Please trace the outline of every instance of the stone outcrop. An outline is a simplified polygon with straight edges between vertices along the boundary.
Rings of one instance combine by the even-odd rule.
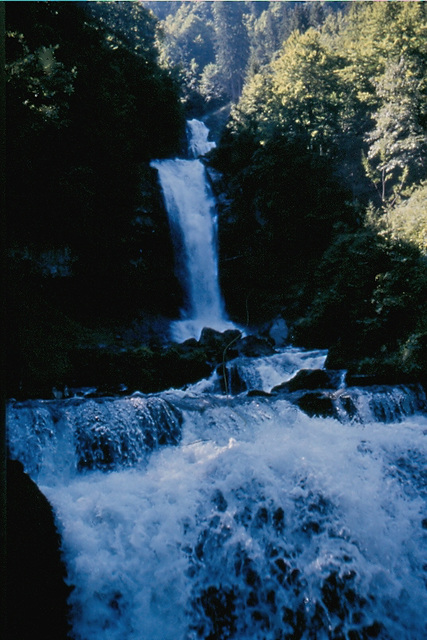
[[[71,589],[65,584],[65,569],[62,563],[60,553],[61,541],[55,526],[52,509],[48,501],[28,475],[24,473],[22,464],[17,461],[8,461],[7,468],[7,598],[6,617],[7,640],[32,640],[36,637],[41,637],[45,640],[66,640],[69,636],[67,599]]]

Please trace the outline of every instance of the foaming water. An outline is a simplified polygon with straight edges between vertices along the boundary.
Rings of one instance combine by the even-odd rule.
[[[204,123],[196,119],[192,119],[187,122],[187,126],[189,141],[188,145],[190,154],[195,158],[205,155],[216,146],[215,142],[208,140],[209,134],[209,130]]]
[[[272,356],[253,358],[241,357],[234,360],[229,363],[228,368],[229,374],[235,372],[245,388],[249,390],[257,389],[269,392],[276,386],[288,380],[300,369],[320,369],[324,367],[327,354],[327,350],[317,350],[303,351],[296,348],[289,347]],[[232,388],[232,380],[228,386]]]
[[[427,416],[413,415],[393,424],[310,418],[281,398],[226,397],[207,393],[197,395],[194,389],[169,391],[159,395],[109,401],[108,409],[102,410],[103,400],[82,415],[84,403],[78,405],[79,423],[73,403],[12,403],[9,412],[11,450],[22,460],[55,508],[70,583],[76,586],[71,595],[74,637],[78,640],[260,640],[380,638],[384,640],[423,640],[426,636],[427,604],[426,521]],[[141,447],[135,415],[135,401],[143,434],[150,430],[150,419],[139,416],[160,411],[165,423],[175,425],[174,440],[159,442],[131,462],[117,451],[114,465],[78,465],[82,453],[77,440],[59,435],[67,420],[71,432],[86,419],[86,431],[93,433],[94,415],[104,415],[103,421],[117,435],[115,411],[132,414],[134,427],[126,447]],[[74,460],[61,475],[56,469],[62,451]],[[48,416],[57,415],[55,425]]]

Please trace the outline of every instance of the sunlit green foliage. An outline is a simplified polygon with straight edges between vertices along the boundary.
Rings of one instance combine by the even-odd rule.
[[[425,256],[427,256],[427,183],[423,182],[420,186],[416,187],[407,197],[401,198],[399,202],[393,207],[389,207],[384,211],[380,211],[370,208],[367,215],[367,224],[372,227],[375,231],[391,245],[404,243],[411,245],[417,249]]]
[[[209,3],[199,2],[187,3],[181,3],[176,12],[168,14],[162,22],[158,32],[158,45],[160,49],[162,63],[171,67],[178,67],[181,73],[184,89],[187,93],[198,90],[203,71],[209,65],[214,63],[215,59],[214,41],[215,35],[212,14]]]
[[[336,45],[345,56],[347,63],[341,74],[362,102],[373,103],[377,102],[372,89],[372,82],[378,81],[383,74],[389,59],[398,60],[403,55],[408,63],[410,69],[417,68],[421,65],[425,74],[427,59],[427,8],[424,2],[375,2],[359,3],[353,2],[344,24],[344,28],[338,34]]]
[[[273,113],[286,132],[303,131],[309,135],[313,146],[320,150],[329,146],[338,130],[338,117],[344,86],[340,83],[337,71],[342,65],[342,59],[323,44],[320,33],[311,27],[304,34],[294,31],[284,45],[283,52],[271,65],[273,74],[272,89]]]
[[[246,76],[258,71],[269,62],[293,30],[305,31],[311,27],[319,27],[330,13],[346,3],[278,2],[241,1],[233,2],[200,2],[196,1],[190,2],[143,2],[160,17],[159,42],[163,61],[171,65],[179,65],[184,81],[185,89],[199,92],[208,103],[223,101],[238,101]]]

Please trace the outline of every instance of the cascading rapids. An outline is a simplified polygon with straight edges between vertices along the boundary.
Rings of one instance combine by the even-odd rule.
[[[151,166],[157,169],[168,214],[175,250],[177,272],[186,295],[186,302],[181,314],[181,320],[173,323],[171,327],[171,337],[179,343],[191,337],[198,339],[203,328],[209,327],[219,331],[224,331],[234,327],[225,314],[224,302],[221,295],[218,277],[217,239],[215,203],[206,175],[204,165],[197,157],[208,152],[216,144],[208,140],[208,130],[202,122],[193,119],[188,122],[189,144],[189,152],[195,159],[172,159],[152,162]]]
[[[11,456],[19,459],[53,505],[63,543],[63,553],[71,585],[72,629],[75,640],[357,640],[424,640],[427,636],[427,416],[409,403],[397,422],[379,421],[376,410],[368,413],[368,397],[373,397],[377,406],[380,390],[359,392],[366,399],[360,416],[344,423],[332,418],[310,418],[282,397],[221,396],[213,381],[149,396],[10,402],[8,408],[8,437]],[[247,361],[246,384],[270,388],[281,374],[286,381],[298,366],[321,367],[326,353],[288,350],[255,363]],[[384,398],[384,404],[395,394],[390,388]]]

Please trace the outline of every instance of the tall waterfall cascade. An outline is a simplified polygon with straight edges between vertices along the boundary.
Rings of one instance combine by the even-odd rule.
[[[217,245],[217,220],[214,197],[208,182],[204,166],[199,157],[205,154],[214,147],[215,143],[208,140],[209,131],[203,122],[194,119],[187,122],[188,140],[188,152],[192,159],[170,159],[152,162],[151,166],[157,169],[167,211],[175,250],[177,274],[183,286],[186,298],[185,305],[180,320],[171,324],[171,337],[179,343],[189,338],[199,338],[202,328],[209,327],[222,332],[235,326],[227,318],[219,284]]]

